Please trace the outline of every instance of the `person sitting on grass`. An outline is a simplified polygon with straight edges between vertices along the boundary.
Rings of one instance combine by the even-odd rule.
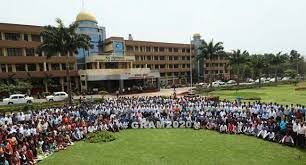
[[[289,133],[288,131],[285,136],[284,136],[280,142],[282,144],[284,144],[288,146],[294,146],[294,141],[292,137]]]

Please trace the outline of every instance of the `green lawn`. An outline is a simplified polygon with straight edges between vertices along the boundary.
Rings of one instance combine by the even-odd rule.
[[[59,164],[64,165],[85,165],[89,164],[122,165],[148,165],[152,164],[157,165],[193,165],[214,164],[218,165],[222,164],[239,165],[266,165],[306,165],[306,151],[302,151],[298,149],[284,146],[278,144],[265,141],[252,137],[241,135],[226,135],[215,132],[200,130],[198,131],[190,129],[147,129],[145,130],[126,130],[116,134],[117,140],[109,143],[99,144],[91,144],[84,142],[79,142],[65,150],[56,153],[39,163],[41,165],[55,165]]]
[[[286,105],[287,104],[301,104],[306,105],[306,90],[301,91],[297,91],[295,90],[296,86],[292,85],[277,85],[279,86],[271,87],[266,87],[251,89],[245,89],[237,91],[233,90],[220,90],[209,93],[208,95],[219,96],[220,96],[220,99],[225,99],[234,100],[237,96],[246,97],[259,97],[265,102],[277,102],[277,103]],[[306,86],[306,83],[302,83],[298,85],[301,86]]]

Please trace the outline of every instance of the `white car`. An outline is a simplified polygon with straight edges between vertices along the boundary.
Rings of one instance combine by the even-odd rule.
[[[47,101],[51,102],[56,101],[63,101],[67,99],[68,99],[68,94],[65,92],[55,92],[52,94],[54,95],[46,96]]]
[[[237,82],[234,80],[229,80],[226,84],[229,86],[233,86],[237,85]]]
[[[30,97],[26,95],[22,94],[13,94],[15,95],[10,95],[10,97],[8,98],[3,99],[3,103],[6,104],[10,105],[15,104],[19,104],[32,103],[34,99],[33,97]]]
[[[280,80],[283,81],[287,81],[291,80],[291,77],[284,77]]]

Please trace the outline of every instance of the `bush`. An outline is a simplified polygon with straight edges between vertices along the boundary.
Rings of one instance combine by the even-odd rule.
[[[60,107],[64,105],[66,103],[62,102],[47,102],[43,103],[38,103],[26,104],[8,105],[0,106],[0,113],[14,112],[29,111],[29,110],[38,111],[46,108],[55,107]]]
[[[89,133],[86,138],[85,141],[86,141],[90,143],[101,143],[110,142],[116,140],[116,138],[113,133],[105,131],[101,132],[95,133]]]
[[[299,91],[306,90],[306,87],[298,87],[294,89],[297,91]]]
[[[106,91],[99,91],[99,95],[100,95],[104,96],[108,94],[108,92]]]
[[[261,100],[261,98],[259,97],[245,97],[247,98],[243,98],[243,100]]]

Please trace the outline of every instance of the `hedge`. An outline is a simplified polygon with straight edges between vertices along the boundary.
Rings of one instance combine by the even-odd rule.
[[[65,102],[47,102],[43,103],[39,103],[25,104],[12,105],[8,105],[0,106],[0,113],[15,112],[27,111],[32,110],[36,111],[39,110],[52,107],[59,107],[65,105]]]
[[[116,140],[116,136],[115,138],[114,133],[109,132],[105,131],[101,131],[103,132],[93,133],[89,133],[86,138],[85,141],[86,141],[90,143],[95,143],[110,142]]]

